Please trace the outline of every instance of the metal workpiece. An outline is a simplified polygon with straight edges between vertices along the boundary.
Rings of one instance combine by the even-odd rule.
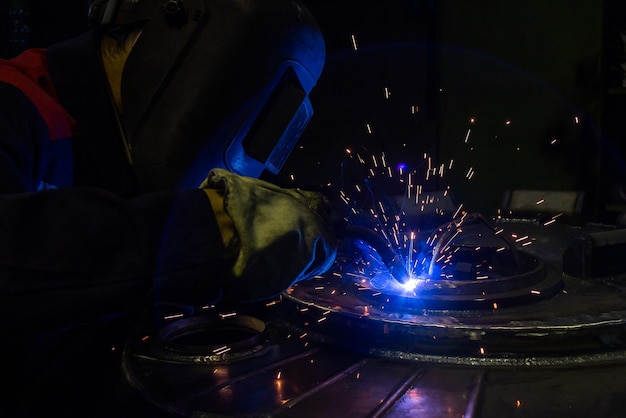
[[[300,316],[300,323],[310,323],[311,333],[322,341],[349,347],[354,350],[386,356],[442,362],[497,365],[550,364],[621,358],[626,347],[626,300],[623,295],[626,282],[619,275],[591,281],[562,275],[558,260],[550,253],[563,247],[562,236],[583,232],[565,227],[546,228],[542,226],[502,222],[494,229],[501,236],[516,236],[533,245],[513,247],[519,267],[511,270],[511,276],[498,275],[497,269],[486,269],[489,273],[472,278],[424,277],[411,289],[403,289],[389,281],[381,285],[378,272],[363,264],[347,263],[341,266],[341,274],[335,272],[298,284],[286,292],[284,305],[295,305],[287,315],[293,318]],[[466,250],[477,248],[477,232],[465,227],[466,238],[458,234]],[[454,246],[450,237],[443,233],[442,238],[448,247]],[[487,260],[489,255],[473,250],[479,260]],[[456,267],[453,259],[445,266],[454,271]],[[469,264],[466,257],[455,264]],[[483,236],[479,242],[487,242]]]
[[[518,260],[513,265],[491,269],[487,278],[466,268],[457,280],[449,272],[404,291],[390,273],[385,264],[356,262],[355,252],[368,251],[367,246],[351,245],[341,249],[336,265],[328,272],[309,281],[299,282],[274,300],[234,307],[217,305],[186,313],[169,314],[160,321],[145,321],[128,341],[122,357],[126,379],[137,395],[168,416],[215,417],[402,417],[407,416],[452,417],[550,416],[557,417],[616,416],[622,412],[620,399],[626,394],[620,382],[626,370],[626,278],[618,275],[588,279],[562,274],[562,256],[571,243],[590,231],[575,227],[498,219],[492,224],[495,237],[485,237],[482,220],[464,234],[446,233],[447,243],[473,249],[478,240],[483,248],[490,242],[500,247],[502,233],[508,237],[507,260]],[[449,266],[467,261],[469,252],[459,259],[449,258]],[[483,261],[495,253],[477,251]],[[495,264],[503,258],[490,258]]]

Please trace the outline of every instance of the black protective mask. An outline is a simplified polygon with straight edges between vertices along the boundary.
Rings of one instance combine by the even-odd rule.
[[[113,8],[106,7],[111,23],[128,23],[145,20],[142,33],[127,60],[122,77],[123,127],[140,188],[143,192],[168,188],[197,187],[211,168],[221,167],[242,175],[257,177],[265,170],[275,173],[279,171],[313,113],[308,94],[321,74],[325,57],[324,40],[316,23],[306,8],[296,0],[142,0],[138,2],[121,1],[117,11],[120,17],[116,20]]]

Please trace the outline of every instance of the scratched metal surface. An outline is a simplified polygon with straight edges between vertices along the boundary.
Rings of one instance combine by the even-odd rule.
[[[255,317],[265,324],[252,341],[247,330],[240,330],[243,344],[237,344],[237,328],[209,327],[185,330],[186,316],[171,319],[180,323],[182,345],[163,344],[158,332],[143,328],[127,341],[123,359],[127,382],[135,396],[134,409],[149,406],[169,416],[216,417],[400,417],[411,416],[438,417],[558,417],[619,416],[623,414],[624,378],[626,371],[625,288],[619,276],[590,282],[565,277],[564,293],[544,301],[499,310],[467,311],[412,312],[397,322],[370,303],[368,315],[363,315],[363,306],[369,302],[351,294],[340,298],[319,297],[318,285],[309,284],[261,306],[248,306],[237,311],[209,306],[204,314],[219,319]],[[563,250],[582,231],[572,227],[539,228],[535,225],[514,223],[505,227],[536,237],[531,247],[524,249],[545,261],[553,274],[558,274]],[[219,335],[230,335],[221,345]]]
[[[455,366],[416,361],[386,359],[374,356],[362,356],[325,346],[310,345],[294,354],[284,345],[272,347],[266,355],[231,364],[163,364],[147,358],[132,358],[133,370],[129,370],[135,388],[139,388],[145,400],[170,416],[211,417],[215,416],[238,417],[325,417],[329,416],[370,417],[398,417],[413,416],[436,417],[462,417],[543,416],[561,417],[618,416],[623,410],[622,399],[626,392],[622,384],[626,366],[622,361],[563,367],[520,365],[513,367]]]

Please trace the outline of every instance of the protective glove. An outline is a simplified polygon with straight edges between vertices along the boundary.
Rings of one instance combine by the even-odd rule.
[[[231,277],[226,284],[224,294],[242,301],[251,301],[267,298],[280,293],[296,282],[321,274],[330,268],[336,256],[336,239],[329,215],[328,203],[323,195],[314,192],[282,188],[261,180],[240,176],[222,169],[213,169],[200,187],[216,189],[223,195],[224,211],[231,217],[235,230],[235,236],[228,246],[237,246],[237,251]]]

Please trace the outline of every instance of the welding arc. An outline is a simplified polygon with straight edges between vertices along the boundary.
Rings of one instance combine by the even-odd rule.
[[[410,277],[405,267],[401,257],[397,255],[384,239],[374,231],[365,227],[351,225],[346,227],[342,232],[342,235],[348,238],[359,239],[365,242],[377,251],[386,267],[390,269],[390,274],[394,279],[403,284],[407,282]]]

